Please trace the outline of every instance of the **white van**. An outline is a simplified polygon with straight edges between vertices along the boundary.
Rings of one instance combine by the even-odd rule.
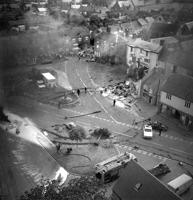
[[[168,187],[172,190],[177,194],[180,195],[182,194],[190,188],[193,183],[193,181],[192,177],[187,175],[188,174],[183,174],[181,175],[168,183],[167,182]]]

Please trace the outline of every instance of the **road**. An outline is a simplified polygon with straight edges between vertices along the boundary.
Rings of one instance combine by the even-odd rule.
[[[135,130],[131,124],[134,118],[135,120],[137,114],[124,109],[112,106],[112,102],[109,102],[109,99],[105,98],[98,92],[88,91],[85,95],[84,90],[82,90],[79,99],[79,104],[73,107],[69,108],[64,108],[60,110],[56,108],[49,105],[46,105],[24,98],[13,97],[7,101],[8,105],[16,108],[18,112],[23,113],[33,119],[38,123],[40,127],[46,128],[49,124],[62,123],[65,121],[75,121],[85,126],[92,127],[105,127],[107,128],[116,135],[120,135],[125,136],[129,138],[137,144],[144,145],[144,147],[151,147],[157,151],[161,150],[162,155],[164,151],[167,158],[168,153],[177,155],[179,160],[184,160],[191,164],[193,163],[193,158],[192,154],[193,148],[193,140],[187,138],[183,138],[170,135],[168,132],[162,134],[162,136],[158,136],[155,132],[153,140],[144,140],[142,137],[142,130],[140,130],[140,126]],[[94,84],[89,73],[88,67],[89,63],[85,63],[84,61],[78,61],[76,58],[70,59],[64,63],[64,70],[68,76],[68,79],[72,88],[96,88],[96,84]],[[101,111],[100,113],[92,115],[88,115],[70,119],[65,120],[65,117],[70,117],[87,114],[95,111]],[[18,106],[14,106],[15,103]],[[30,112],[31,109],[34,112]],[[17,101],[14,99],[17,98]]]
[[[123,136],[125,139],[125,143],[116,145],[117,152],[119,153],[126,150],[134,153],[138,158],[140,164],[147,169],[149,169],[161,162],[168,162],[172,169],[178,168],[177,165],[178,161],[184,161],[191,172],[193,166],[193,157],[192,153],[193,149],[193,140],[174,136],[169,134],[169,132],[163,133],[161,137],[155,134],[153,140],[144,140],[142,137],[142,131],[139,126],[135,128],[131,125],[134,119],[139,118],[141,121],[141,117],[136,112],[125,110],[116,106],[113,108],[111,100],[102,96],[100,93],[95,90],[98,86],[93,81],[89,73],[89,63],[86,63],[75,58],[71,58],[63,64],[63,71],[67,74],[70,84],[74,89],[87,87],[88,88],[93,88],[86,93],[82,89],[79,98],[79,104],[72,107],[59,109],[50,105],[46,105],[35,101],[25,97],[12,97],[7,100],[6,105],[7,108],[23,117],[27,117],[31,119],[41,128],[49,129],[52,125],[71,121],[90,128],[100,127],[107,128],[116,136]],[[73,118],[68,118],[75,116],[101,110],[100,113]],[[174,177],[184,170],[174,170],[171,177]],[[134,150],[132,146],[137,146],[140,148]]]

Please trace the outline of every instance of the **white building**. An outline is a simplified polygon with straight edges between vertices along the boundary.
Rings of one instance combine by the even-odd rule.
[[[55,87],[56,85],[56,78],[49,72],[45,72],[47,73],[42,73],[43,78],[44,82],[45,83],[47,87]]]
[[[153,43],[141,40],[140,37],[133,42],[129,43],[127,47],[127,55],[126,60],[129,67],[132,63],[136,63],[136,62],[142,66],[144,66],[150,71],[155,67],[157,66],[159,53],[161,52],[162,47],[158,44]]]
[[[193,91],[192,87],[193,83],[193,79],[192,77],[178,74],[173,74],[168,78],[166,82],[161,89],[160,96],[160,111],[163,112],[168,112],[172,114],[182,122],[182,123],[190,128],[192,128],[193,116]]]

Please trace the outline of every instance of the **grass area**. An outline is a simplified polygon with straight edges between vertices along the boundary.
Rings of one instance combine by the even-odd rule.
[[[55,159],[68,171],[72,173],[83,175],[90,175],[94,174],[94,165],[113,156],[117,154],[116,149],[113,147],[109,148],[105,148],[101,146],[95,146],[91,144],[87,144],[89,145],[63,145],[61,149],[61,153],[57,154],[56,152],[55,157]],[[66,150],[69,146],[73,149],[71,153],[69,154],[66,153]]]

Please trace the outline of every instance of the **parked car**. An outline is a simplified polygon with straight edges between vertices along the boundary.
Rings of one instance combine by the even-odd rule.
[[[162,164],[162,163],[158,165],[149,170],[148,171],[152,174],[157,177],[168,173],[171,171],[167,165],[166,164]]]
[[[152,126],[150,125],[146,125],[148,124],[144,125],[143,132],[143,137],[147,139],[151,139],[153,136]]]
[[[148,125],[151,125],[153,130],[157,130],[160,131],[158,130],[165,131],[165,133],[168,129],[168,127],[160,122],[158,121],[153,121],[155,122],[150,121],[149,123],[148,121]]]

